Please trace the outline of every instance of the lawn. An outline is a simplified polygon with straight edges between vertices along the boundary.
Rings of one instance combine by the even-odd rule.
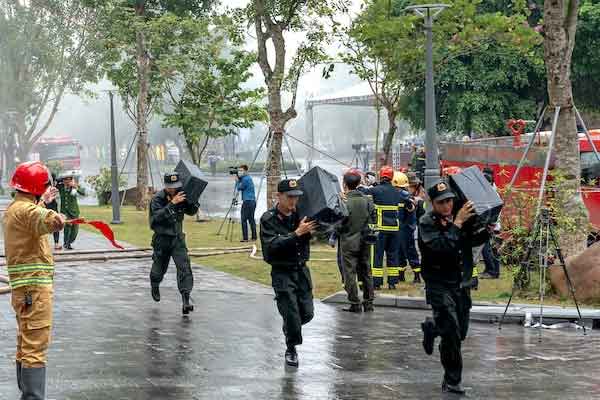
[[[198,258],[193,260],[194,262],[253,281],[268,285],[270,284],[270,267],[261,260],[252,259],[246,254],[232,254]],[[318,244],[312,246],[312,260],[309,265],[313,276],[314,291],[316,298],[322,298],[343,289],[337,265],[335,261],[336,254],[334,250],[325,245]],[[189,248],[216,247],[239,247],[239,224],[235,225],[236,232],[235,241],[226,240],[223,235],[216,235],[222,220],[215,220],[208,222],[196,222],[194,218],[188,217],[185,222],[185,228]],[[147,212],[139,212],[130,207],[126,207],[121,210],[123,224],[113,226],[117,240],[144,247],[150,245],[152,233],[148,226]],[[481,280],[479,290],[472,292],[475,300],[501,303],[505,303],[510,295],[512,282],[508,273],[503,273],[502,279],[496,280]],[[111,207],[82,206],[82,216],[88,219],[97,219],[105,221],[110,221],[112,217]],[[386,293],[411,296],[423,296],[423,290],[408,283],[399,285],[395,291],[384,290],[379,293]],[[535,303],[539,300],[537,294],[533,288],[530,292],[518,295],[513,301],[517,303]],[[570,301],[549,294],[546,299],[547,304],[570,305]],[[412,280],[412,274],[409,270],[407,279]]]

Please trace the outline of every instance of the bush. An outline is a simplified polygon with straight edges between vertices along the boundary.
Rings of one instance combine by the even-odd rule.
[[[110,199],[111,193],[111,189],[112,181],[111,172],[110,168],[105,168],[100,169],[100,174],[96,175],[90,176],[86,178],[86,182],[91,185],[96,194],[98,201],[99,205],[107,205]],[[123,188],[128,183],[122,175],[119,180],[119,188]]]

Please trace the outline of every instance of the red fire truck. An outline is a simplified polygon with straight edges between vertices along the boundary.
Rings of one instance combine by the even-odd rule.
[[[81,168],[81,163],[80,152],[81,146],[78,140],[66,136],[59,137],[45,137],[39,140],[34,146],[33,150],[34,156],[45,163],[52,162],[57,162],[61,165],[61,169],[65,171],[72,171],[78,175]]]
[[[499,189],[506,187],[514,176],[516,169],[530,139],[532,134],[528,134],[522,139],[514,137],[506,137],[472,140],[456,143],[444,142],[440,144],[440,152],[442,159],[442,168],[455,167],[465,168],[474,165],[482,169],[486,167],[491,168],[494,172],[495,182]],[[590,216],[590,221],[596,230],[600,232],[600,165],[586,136],[582,132],[579,136],[579,143],[582,173],[582,195]],[[547,144],[551,132],[541,132],[537,136],[527,159],[516,180],[515,190],[531,191],[533,196],[537,195],[547,153]],[[589,132],[596,147],[600,152],[600,130],[593,130]],[[551,160],[551,168],[554,168],[554,160]]]

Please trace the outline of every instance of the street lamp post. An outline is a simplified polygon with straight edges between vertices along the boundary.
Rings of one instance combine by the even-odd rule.
[[[426,119],[425,123],[426,131],[426,138],[425,142],[426,150],[426,167],[424,177],[425,188],[429,188],[434,181],[440,177],[439,168],[439,154],[436,127],[435,92],[434,86],[433,63],[433,36],[432,32],[433,22],[438,15],[446,8],[451,7],[446,4],[424,4],[420,5],[409,6],[404,10],[411,11],[424,18],[424,26],[426,33],[426,79],[425,102],[426,106],[425,111]]]
[[[111,201],[113,218],[111,222],[113,224],[121,224],[120,215],[120,204],[118,171],[117,162],[116,141],[114,117],[114,104],[113,100],[114,94],[112,91],[108,91],[110,102],[110,112],[111,134]]]

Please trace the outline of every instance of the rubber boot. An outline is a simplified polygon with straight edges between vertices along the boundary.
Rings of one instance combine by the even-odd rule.
[[[459,395],[465,395],[466,393],[465,389],[463,387],[460,383],[456,385],[452,385],[448,383],[444,380],[442,384],[442,391],[446,393],[451,393]]]
[[[416,272],[415,271],[414,276],[413,284],[417,284],[421,283],[421,276],[420,272]]]
[[[287,365],[291,367],[297,367],[299,366],[299,362],[297,353],[295,347],[291,346],[289,347],[288,347],[285,353],[285,360]]]
[[[23,392],[22,385],[22,366],[21,362],[17,361],[16,364],[16,372],[17,380],[19,391]]]
[[[362,312],[362,308],[360,304],[352,304],[347,308],[343,308],[342,310],[347,312],[356,313],[360,313]]]
[[[399,271],[399,282],[404,282],[406,281],[405,276],[405,271],[401,271],[400,273]]]
[[[157,286],[152,286],[151,290],[151,294],[154,301],[156,302],[160,302],[161,299],[159,287]]]
[[[425,322],[422,323],[421,326],[423,333],[423,347],[427,355],[432,355],[436,336],[436,327],[434,322],[431,318],[426,318]]]
[[[188,315],[190,312],[194,311],[194,307],[190,302],[190,294],[191,293],[187,292],[186,293],[182,293],[182,298],[183,302],[182,311],[184,315]]]
[[[21,370],[22,388],[23,393],[22,400],[45,400],[46,378],[46,367],[38,368],[27,368],[23,367]]]

